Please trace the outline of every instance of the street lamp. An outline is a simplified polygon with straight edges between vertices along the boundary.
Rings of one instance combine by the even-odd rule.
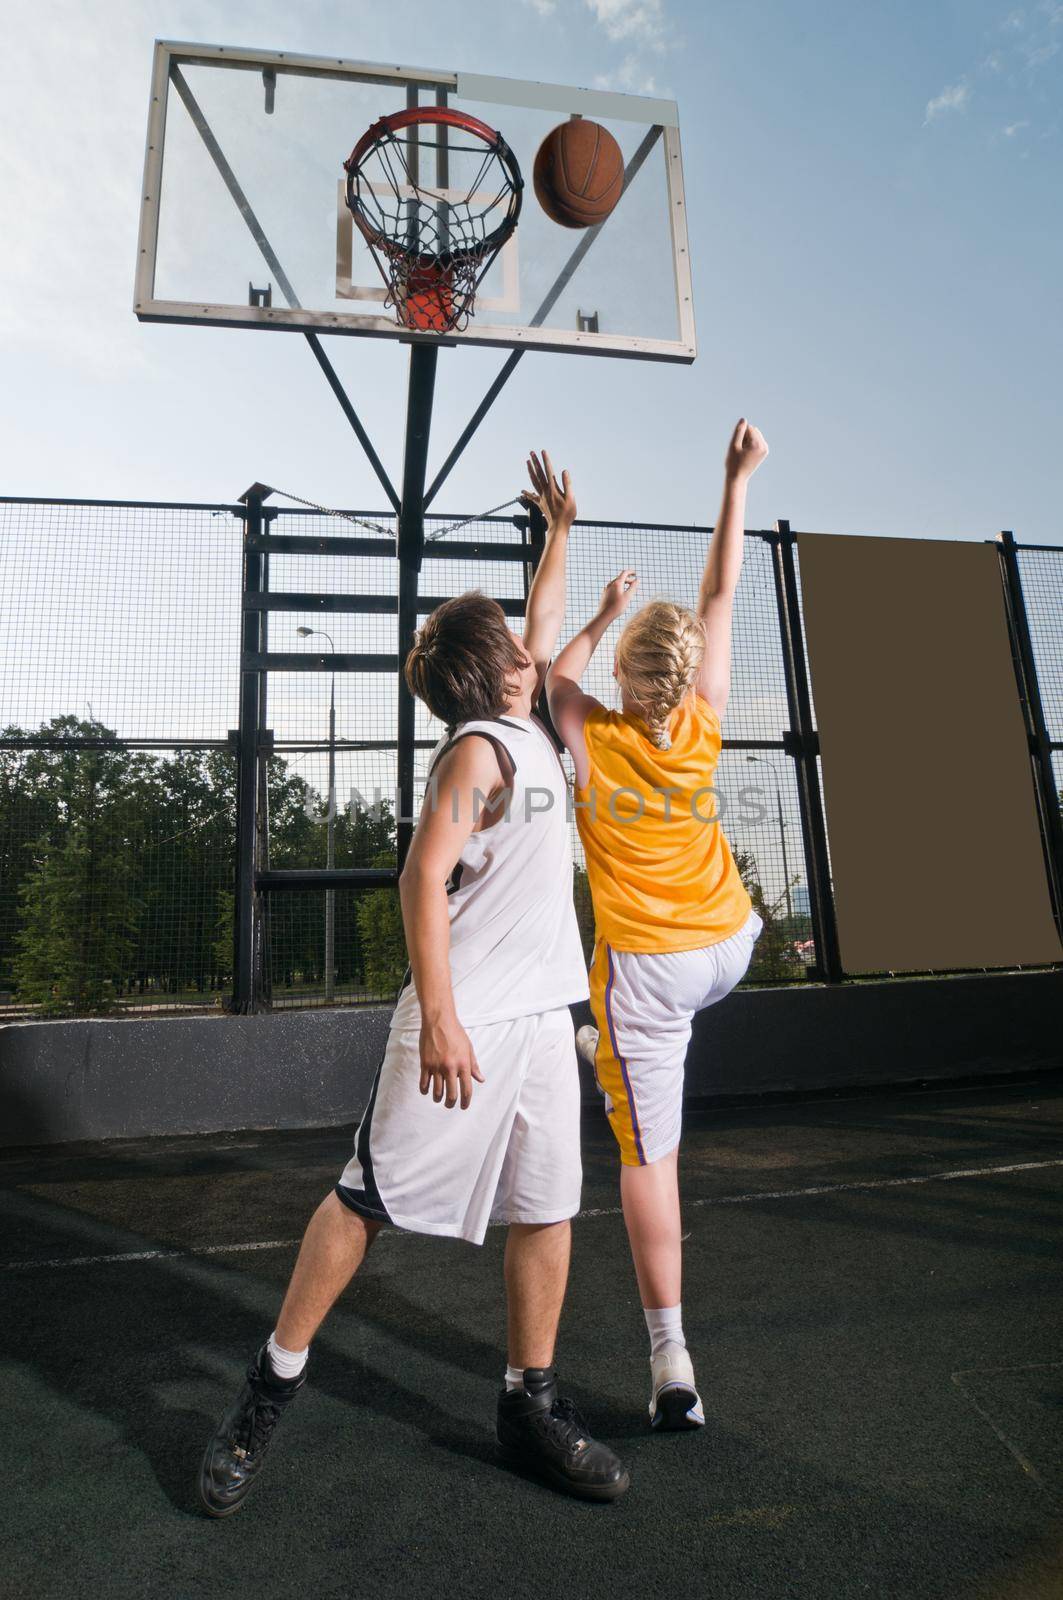
[[[761,756],[749,755],[745,758],[750,762],[768,765],[773,773],[777,803],[777,814],[784,879],[785,896],[788,919],[792,919],[793,914],[785,835],[786,826],[783,815],[783,811],[778,773],[774,763],[769,759]]]
[[[328,800],[327,823],[327,867],[331,870],[334,866],[334,828],[336,809],[335,763],[335,669],[331,676],[329,732]],[[325,1002],[332,1002],[335,998],[335,970],[334,947],[335,919],[334,889],[330,886],[326,888],[325,945]],[[299,637],[321,636],[326,638],[334,655],[335,647],[331,636],[322,630],[301,626],[296,630]]]

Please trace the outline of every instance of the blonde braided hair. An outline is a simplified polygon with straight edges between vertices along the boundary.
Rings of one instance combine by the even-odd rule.
[[[625,626],[616,648],[616,672],[622,691],[646,725],[651,739],[658,748],[667,750],[672,746],[667,724],[671,714],[692,690],[703,660],[705,641],[704,626],[688,608],[670,601],[655,600],[642,607]]]

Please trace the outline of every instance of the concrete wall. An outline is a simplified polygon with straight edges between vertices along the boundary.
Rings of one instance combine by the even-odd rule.
[[[362,1010],[312,1010],[255,1016],[17,1023],[0,1026],[0,1146],[184,1133],[353,1124],[363,1107],[383,1048],[391,1010],[382,1007]],[[693,1100],[1037,1071],[1063,1066],[1063,970],[981,976],[742,990],[697,1018],[687,1065],[687,1095]]]

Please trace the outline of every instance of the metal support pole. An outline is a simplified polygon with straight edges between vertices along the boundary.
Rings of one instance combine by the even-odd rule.
[[[271,927],[269,896],[258,895],[256,899],[257,926],[256,931],[256,966],[259,982],[259,999],[268,1010],[272,1002],[272,965],[270,945]],[[269,868],[269,749],[260,749],[257,762],[256,876]],[[263,671],[258,674],[259,682],[257,729],[264,733],[268,726],[268,673]],[[268,594],[270,583],[270,557],[268,551],[261,554],[260,584],[263,595]],[[269,613],[264,609],[260,627],[260,649],[265,653],[269,647]],[[263,508],[261,515],[265,532],[276,513],[271,508]],[[256,746],[261,742],[256,734]]]
[[[825,820],[817,760],[817,750],[804,645],[794,550],[795,540],[788,521],[782,519],[775,524],[777,536],[773,542],[773,565],[790,723],[789,747],[796,758],[799,805],[810,898],[810,911],[817,958],[814,976],[825,982],[840,982],[843,978],[834,901],[830,873]]]
[[[398,656],[399,660],[397,754],[397,845],[399,870],[405,863],[413,831],[415,735],[415,701],[405,682],[405,665],[417,625],[419,576],[424,542],[424,505],[428,450],[438,350],[437,346],[413,345],[410,354],[404,463],[401,503],[398,522]]]
[[[335,866],[334,836],[336,811],[335,673],[331,678],[329,733],[327,844],[327,870],[332,871]],[[324,999],[330,1003],[335,1000],[335,891],[330,886],[326,891],[325,968]]]
[[[485,394],[436,476],[425,498],[426,507],[431,504],[463,452],[525,353],[523,348],[511,352]]]
[[[236,870],[234,912],[234,980],[230,1011],[247,1014],[255,1009],[256,889],[255,883],[258,792],[260,672],[241,667],[236,806]],[[246,501],[243,587],[245,594],[262,590],[262,554],[246,545],[263,531],[262,496],[249,494]],[[262,612],[244,609],[242,619],[242,651],[260,653]]]
[[[1012,531],[1002,531],[997,540],[1015,671],[1029,744],[1042,842],[1054,916],[1059,933],[1063,938],[1063,820],[1052,761],[1052,747],[1044,711],[1017,555],[1018,549]]]
[[[445,194],[449,187],[449,132],[446,124],[438,124],[436,130],[436,187],[442,196],[437,203],[437,220],[441,253],[447,251],[450,243],[449,230],[449,196]],[[443,109],[448,105],[449,95],[445,88],[438,88],[435,95],[436,106]]]
[[[385,494],[394,510],[398,511],[398,498],[387,474],[341,382],[315,333],[306,331],[305,338],[355,434]]]

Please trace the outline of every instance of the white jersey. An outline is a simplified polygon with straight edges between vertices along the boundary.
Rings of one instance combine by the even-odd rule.
[[[458,1017],[463,1026],[492,1023],[556,1009],[589,998],[586,968],[573,901],[573,870],[567,780],[555,747],[541,722],[509,714],[498,718],[465,722],[435,748],[431,766],[458,739],[471,734],[482,734],[509,756],[512,795],[505,816],[468,837],[448,888],[451,981]],[[420,1009],[412,979],[401,991],[391,1028],[420,1028]],[[432,803],[431,786],[424,803]]]

